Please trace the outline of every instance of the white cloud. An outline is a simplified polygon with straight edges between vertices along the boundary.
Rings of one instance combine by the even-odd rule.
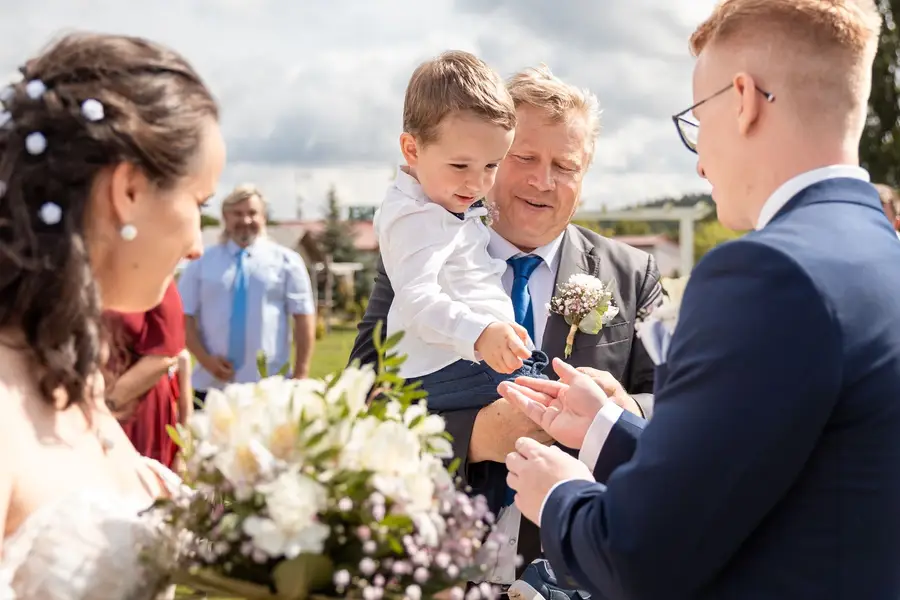
[[[220,98],[230,158],[221,186],[222,195],[239,182],[254,181],[273,199],[275,217],[292,218],[298,191],[304,198],[304,214],[315,217],[332,182],[346,203],[377,204],[396,163],[403,91],[411,71],[421,60],[451,47],[478,53],[506,76],[523,67],[546,61],[559,76],[597,92],[604,109],[604,128],[596,159],[585,185],[585,206],[619,206],[654,197],[709,189],[694,173],[693,157],[680,145],[669,116],[690,104],[690,60],[686,41],[695,24],[709,12],[715,0],[569,0],[557,3],[534,0],[435,0],[421,3],[408,0],[282,2],[274,0],[160,0],[150,3],[50,0],[0,1],[4,17],[0,23],[0,73],[11,71],[65,29],[88,29],[141,35],[168,44],[188,56]]]

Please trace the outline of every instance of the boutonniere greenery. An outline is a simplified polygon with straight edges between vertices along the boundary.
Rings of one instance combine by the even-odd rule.
[[[549,308],[551,312],[561,315],[570,327],[566,340],[565,358],[569,357],[572,351],[575,336],[578,331],[595,335],[618,314],[619,310],[615,303],[612,290],[612,281],[608,284],[593,276],[585,274],[573,274],[567,282],[559,285],[557,294],[551,298]]]
[[[484,208],[487,212],[486,214],[481,216],[480,218],[483,224],[488,227],[491,227],[496,220],[499,214],[496,204],[490,201],[486,198],[482,198],[471,206],[470,208]]]

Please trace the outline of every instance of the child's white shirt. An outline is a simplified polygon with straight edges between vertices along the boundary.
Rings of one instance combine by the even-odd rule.
[[[376,214],[374,224],[385,269],[395,295],[388,313],[386,329],[388,335],[403,330],[404,335],[395,352],[408,358],[400,369],[400,376],[405,378],[425,376],[462,359],[479,361],[473,345],[491,322],[516,323],[512,304],[502,285],[502,276],[507,267],[506,262],[490,257],[487,248],[491,234],[481,218],[487,214],[486,208],[475,207],[466,212],[462,219],[427,198],[418,182],[401,168]]]

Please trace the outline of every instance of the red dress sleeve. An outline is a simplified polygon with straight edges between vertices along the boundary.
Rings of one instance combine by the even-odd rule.
[[[185,348],[184,314],[181,299],[174,281],[167,288],[161,304],[145,313],[130,313],[121,315],[123,334],[130,342],[130,349],[137,357],[150,355],[175,356]]]
[[[175,356],[185,348],[184,314],[180,296],[174,281],[167,289],[161,304],[145,313],[116,314],[121,337],[132,359],[131,365],[144,356],[152,355],[165,356]],[[180,393],[178,375],[171,377],[166,373],[140,400],[132,417],[121,424],[140,454],[155,459],[171,467],[178,449],[165,430],[166,425],[174,425],[177,419],[176,402]]]

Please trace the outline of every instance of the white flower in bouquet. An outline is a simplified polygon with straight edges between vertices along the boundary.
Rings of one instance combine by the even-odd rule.
[[[364,368],[348,367],[341,374],[335,383],[326,393],[327,401],[332,405],[341,399],[348,409],[351,417],[361,413],[366,405],[370,391],[375,382],[376,374],[372,368]]]
[[[290,470],[283,473],[272,482],[259,486],[258,490],[265,498],[268,517],[251,515],[244,521],[243,530],[252,540],[256,547],[271,557],[284,556],[290,560],[303,553],[320,553],[330,533],[330,528],[318,521],[317,514],[327,507],[327,491],[325,487],[311,478],[303,475],[294,470]]]
[[[484,568],[478,559],[483,548],[498,546],[490,529],[493,519],[483,497],[471,499],[457,488],[443,460],[453,454],[442,418],[428,414],[419,386],[407,384],[396,374],[402,358],[386,354],[400,338],[395,335],[379,346],[379,370],[357,366],[321,380],[297,380],[266,376],[258,383],[227,386],[223,391],[210,390],[204,410],[196,412],[186,425],[170,431],[185,457],[185,482],[191,492],[158,503],[151,513],[161,521],[164,534],[159,546],[147,554],[175,581],[209,595],[260,599],[305,600],[312,592],[322,596],[400,598],[413,588],[423,597],[479,577]]]

